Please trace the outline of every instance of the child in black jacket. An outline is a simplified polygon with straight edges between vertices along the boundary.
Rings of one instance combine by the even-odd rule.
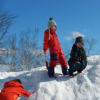
[[[80,73],[86,68],[87,64],[87,59],[85,51],[83,45],[84,47],[83,38],[79,36],[80,37],[77,37],[75,42],[73,46],[70,54],[70,58],[68,62],[69,66],[70,66],[69,71],[69,75],[72,76],[73,76],[73,74],[76,70],[79,74]]]

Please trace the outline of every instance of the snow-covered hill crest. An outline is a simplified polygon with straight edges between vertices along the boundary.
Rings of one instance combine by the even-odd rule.
[[[25,89],[29,90],[31,92],[35,91],[35,92],[28,100],[100,100],[100,56],[92,56],[88,58],[88,65],[86,69],[86,70],[83,71],[83,73],[73,78],[67,77],[69,76],[63,77],[65,76],[60,76],[57,79],[53,78],[52,79],[48,78],[46,69],[45,68],[45,67],[36,68],[31,70],[31,71],[13,72],[0,72],[0,90],[3,86],[4,82],[15,78],[20,78],[22,80],[23,84],[25,87]],[[61,70],[59,64],[56,69],[56,73],[61,73]],[[19,100],[27,100],[21,96]]]

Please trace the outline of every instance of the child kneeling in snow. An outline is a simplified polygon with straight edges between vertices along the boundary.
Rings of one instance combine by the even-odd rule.
[[[71,77],[76,70],[79,74],[80,73],[84,70],[82,69],[85,69],[87,65],[87,59],[85,51],[83,45],[84,47],[83,38],[79,36],[78,38],[77,36],[75,43],[72,48],[69,61],[68,62],[70,67],[69,70],[69,74]]]
[[[48,28],[44,33],[44,53],[45,55],[48,48],[50,52],[50,63],[48,69],[48,73],[49,77],[54,77],[55,73],[54,70],[54,68],[56,65],[58,61],[61,65],[62,67],[62,73],[65,75],[67,75],[67,63],[65,58],[60,44],[56,33],[57,26],[55,20],[54,22],[53,18],[50,18],[48,24]]]
[[[0,100],[17,100],[17,99],[19,96],[20,95],[27,97],[28,97],[32,94],[28,92],[24,89],[24,88],[20,80],[18,79],[13,80],[9,81],[4,84],[4,87],[1,91],[0,96]]]

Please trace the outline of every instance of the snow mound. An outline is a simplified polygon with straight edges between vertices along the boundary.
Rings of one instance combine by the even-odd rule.
[[[8,65],[0,65],[0,72],[5,72],[6,70],[6,72],[10,71],[10,69]]]
[[[28,100],[100,100],[100,60],[99,62],[100,56],[92,56],[88,58],[88,65],[86,69],[81,74],[76,76],[77,77],[71,78],[68,76],[59,75],[61,74],[61,69],[59,65],[57,66],[55,70],[57,75],[58,75],[58,78],[48,78],[47,73],[45,66],[44,67],[36,68],[32,69],[31,71],[13,72],[0,72],[0,90],[3,86],[4,82],[5,82],[12,79],[16,78],[20,78],[22,80],[23,84],[27,90],[34,93]],[[27,100],[27,99],[22,97],[21,96],[19,100]]]

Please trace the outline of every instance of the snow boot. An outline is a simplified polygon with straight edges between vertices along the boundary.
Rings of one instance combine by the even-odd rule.
[[[67,66],[63,66],[62,69],[63,76],[64,75],[68,75],[68,70]]]
[[[73,76],[74,71],[71,69],[69,69],[69,76]]]
[[[48,67],[48,76],[50,77],[54,77],[54,67]]]
[[[82,70],[81,70],[76,71],[80,74],[81,72],[82,74]]]

